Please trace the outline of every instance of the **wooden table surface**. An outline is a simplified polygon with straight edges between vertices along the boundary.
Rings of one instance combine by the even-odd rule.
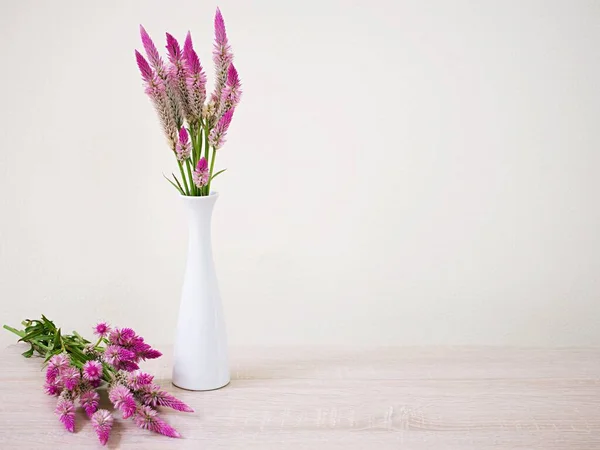
[[[163,386],[196,409],[193,414],[166,411],[164,417],[181,432],[183,439],[171,439],[136,428],[133,422],[117,419],[107,448],[162,449],[436,449],[544,449],[600,449],[600,349],[417,348],[341,349],[294,348],[257,349],[248,348],[231,350],[232,382],[224,389],[208,392],[191,392],[178,389],[170,385],[170,354],[142,367],[155,373]],[[41,360],[21,358],[22,345],[11,345],[1,350],[0,395],[0,449],[34,449],[101,448],[85,415],[79,410],[74,435],[66,432],[53,413],[55,399],[42,393]]]

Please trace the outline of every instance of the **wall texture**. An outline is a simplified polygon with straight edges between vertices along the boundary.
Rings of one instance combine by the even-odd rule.
[[[370,344],[600,345],[600,201],[598,118],[600,114],[600,3],[593,1],[333,1],[221,1],[245,94],[217,164],[229,170],[214,183],[221,194],[214,215],[214,243],[231,344]],[[155,342],[171,342],[185,257],[186,229],[179,198],[161,175],[175,168],[139,79],[133,55],[141,22],[160,44],[167,29],[182,39],[189,27],[212,82],[211,49],[213,2],[120,1],[84,2],[3,2],[0,7],[1,101],[0,112],[0,319],[7,324],[44,313],[70,329],[84,330],[98,319],[133,325]],[[14,339],[2,332],[0,343]]]

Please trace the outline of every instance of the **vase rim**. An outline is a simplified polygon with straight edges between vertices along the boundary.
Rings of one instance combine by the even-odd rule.
[[[219,196],[219,192],[217,191],[211,191],[209,195],[207,196],[195,196],[181,195],[181,194],[178,196],[186,200],[200,201],[205,200],[212,199],[210,200],[215,199]]]

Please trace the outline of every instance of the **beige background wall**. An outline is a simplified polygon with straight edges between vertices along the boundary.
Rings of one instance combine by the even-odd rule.
[[[598,118],[600,114],[600,3],[593,1],[284,1],[220,2],[246,92],[217,165],[228,170],[215,184],[221,195],[214,215],[214,245],[231,344],[373,344],[600,345],[600,201]],[[112,1],[3,1],[0,5],[1,102],[0,110],[0,320],[6,324],[44,313],[65,326],[83,331],[99,318],[135,327],[155,342],[171,342],[183,272],[187,229],[177,196],[161,175],[175,168],[141,84],[132,51],[140,47],[137,24],[142,23],[158,42],[167,29],[182,39],[188,27],[212,81],[211,43],[214,2]],[[0,343],[14,339],[2,332]]]

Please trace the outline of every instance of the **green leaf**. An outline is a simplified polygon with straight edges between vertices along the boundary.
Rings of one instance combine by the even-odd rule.
[[[30,348],[30,349],[22,353],[22,357],[23,356],[27,358],[29,358],[33,355],[34,351],[34,348],[32,344]]]
[[[171,184],[183,195],[185,195],[184,194],[183,190],[179,184],[179,182],[177,182],[177,185],[171,180],[168,178],[163,174],[163,177]]]
[[[21,337],[25,336],[26,333],[24,331],[18,330],[14,328],[7,325],[4,325],[3,328]]]
[[[228,169],[223,169],[219,171],[213,175],[210,179],[212,182],[212,178],[213,179],[220,174],[226,171]]]

